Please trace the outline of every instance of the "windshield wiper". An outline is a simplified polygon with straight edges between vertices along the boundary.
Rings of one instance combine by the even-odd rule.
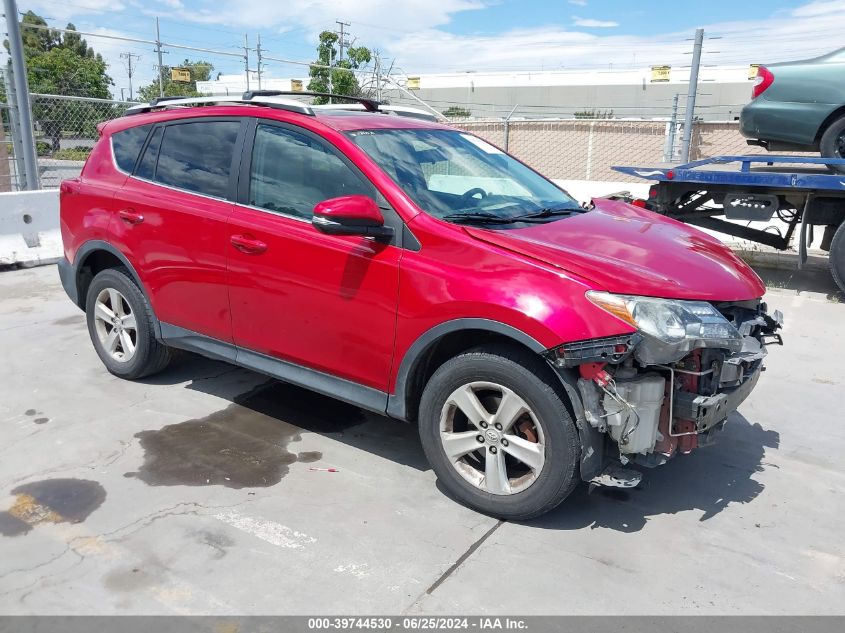
[[[558,208],[544,208],[538,211],[516,216],[511,216],[511,219],[515,221],[529,219],[545,218],[568,215],[576,213],[582,213],[586,210],[580,207],[562,207]]]
[[[504,217],[487,213],[453,213],[443,216],[444,220],[455,222],[477,223],[496,224],[512,224],[515,220],[511,217]]]

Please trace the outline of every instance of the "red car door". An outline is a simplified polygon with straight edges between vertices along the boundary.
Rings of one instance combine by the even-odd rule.
[[[245,154],[241,170],[241,202],[229,218],[228,271],[234,341],[237,346],[379,390],[387,391],[395,332],[401,248],[358,236],[329,236],[318,231],[310,223],[314,205],[328,198],[357,194],[376,196],[375,187],[334,148],[320,137],[295,126],[281,123],[259,122],[252,137],[252,149]]]
[[[156,315],[161,322],[228,342],[232,341],[225,259],[228,245],[227,220],[233,209],[230,193],[235,191],[236,173],[232,168],[242,124],[240,120],[195,119],[159,125],[153,130],[132,177],[128,178],[116,197],[116,213],[110,225],[111,239],[132,262],[149,294]]]

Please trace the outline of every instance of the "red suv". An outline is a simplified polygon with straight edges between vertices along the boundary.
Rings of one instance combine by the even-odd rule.
[[[766,343],[778,340],[779,314],[769,316],[761,298],[766,288],[756,274],[716,239],[678,222],[620,202],[598,199],[583,209],[564,190],[481,138],[435,122],[379,111],[377,103],[362,99],[351,109],[313,106],[280,93],[254,92],[237,99],[158,100],[104,126],[80,177],[61,184],[61,226],[66,256],[58,268],[68,296],[87,313],[90,338],[108,371],[131,380],[165,369],[175,347],[230,362],[417,425],[426,455],[445,489],[468,506],[501,518],[527,519],[557,506],[581,480],[619,486],[636,485],[642,473],[630,465],[651,467],[707,443],[759,380]]]

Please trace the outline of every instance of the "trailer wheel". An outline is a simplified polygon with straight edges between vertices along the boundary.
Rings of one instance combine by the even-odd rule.
[[[833,277],[840,289],[845,293],[845,221],[839,225],[831,241],[829,256],[829,263]]]
[[[827,127],[820,140],[820,152],[822,157],[845,159],[845,116],[837,119]],[[833,170],[841,173],[845,173],[845,165],[828,165]]]

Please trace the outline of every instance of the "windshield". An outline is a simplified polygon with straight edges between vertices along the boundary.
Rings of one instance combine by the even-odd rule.
[[[511,224],[515,222],[533,222],[581,211],[579,204],[557,186],[492,145],[474,136],[455,130],[425,129],[352,130],[348,134],[352,140],[389,174],[394,180],[423,210],[440,219],[495,224]]]

